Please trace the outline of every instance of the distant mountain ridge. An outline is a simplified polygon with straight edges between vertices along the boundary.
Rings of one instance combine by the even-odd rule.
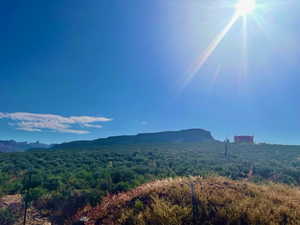
[[[33,143],[23,142],[17,142],[14,140],[0,140],[0,152],[14,152],[23,151],[34,148],[48,148],[51,146],[49,145],[38,142]]]
[[[55,149],[76,148],[83,148],[98,147],[109,145],[116,145],[139,144],[164,143],[175,143],[196,142],[213,141],[215,140],[209,131],[202,129],[198,129],[194,128],[196,129],[191,129],[175,131],[167,131],[152,133],[143,133],[135,135],[111,136],[113,137],[102,138],[90,141],[77,141],[71,142],[55,145],[51,148]]]

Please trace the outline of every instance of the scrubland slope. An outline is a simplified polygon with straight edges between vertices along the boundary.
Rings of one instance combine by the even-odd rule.
[[[245,181],[234,181],[227,178],[219,177],[211,177],[207,178],[195,177],[181,178],[160,180],[142,185],[137,188],[127,192],[108,196],[104,198],[101,204],[93,208],[87,207],[79,212],[75,217],[75,221],[89,225],[98,224],[111,225],[122,224],[151,225],[149,224],[162,225],[198,224],[217,225],[236,225],[240,224],[247,225],[282,225],[280,224],[293,225],[300,224],[300,189],[272,183],[261,185],[256,184]],[[192,195],[192,185],[195,189]]]

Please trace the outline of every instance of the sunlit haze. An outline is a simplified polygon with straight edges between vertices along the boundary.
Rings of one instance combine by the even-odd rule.
[[[255,10],[256,6],[256,0],[239,0],[239,2],[235,5],[237,6],[235,6],[238,13],[240,15],[244,16],[250,13],[254,10]]]

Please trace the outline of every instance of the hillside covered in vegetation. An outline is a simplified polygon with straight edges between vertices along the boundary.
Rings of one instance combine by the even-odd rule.
[[[63,224],[71,218],[80,209],[89,204],[93,206],[97,205],[104,196],[130,190],[148,182],[159,179],[182,176],[205,176],[213,174],[227,177],[236,180],[247,180],[259,183],[270,181],[292,185],[300,185],[300,146],[294,146],[259,144],[228,144],[228,154],[225,156],[225,143],[213,140],[197,141],[189,141],[159,142],[154,140],[150,143],[97,144],[93,141],[85,146],[82,142],[79,147],[70,148],[67,144],[47,150],[33,150],[25,152],[11,153],[0,153],[0,196],[20,194],[30,200],[34,207],[42,212],[43,216],[47,217],[55,224]],[[171,140],[178,140],[177,137]]]
[[[142,133],[135,135],[131,135],[115,136],[88,141],[76,141],[60,144],[54,145],[52,149],[72,149],[70,150],[79,149],[96,149],[114,145],[128,145],[162,143],[182,143],[201,142],[214,141],[214,139],[210,132],[203,129],[196,128],[194,129],[190,129],[175,131],[167,131],[152,133]]]
[[[125,225],[129,224],[134,225],[197,225],[201,225],[205,224],[210,225],[258,225],[293,225],[300,224],[300,189],[276,184],[257,185],[249,182],[241,181],[235,181],[221,177],[211,177],[207,178],[195,177],[181,178],[160,180],[142,185],[137,188],[127,192],[105,197],[101,204],[93,208],[87,207],[76,215],[74,219],[78,224],[93,225],[97,224],[108,225]]]

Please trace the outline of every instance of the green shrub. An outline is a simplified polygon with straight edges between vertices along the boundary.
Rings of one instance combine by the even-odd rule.
[[[3,225],[12,225],[16,222],[17,218],[15,214],[9,209],[0,209],[0,224]]]

